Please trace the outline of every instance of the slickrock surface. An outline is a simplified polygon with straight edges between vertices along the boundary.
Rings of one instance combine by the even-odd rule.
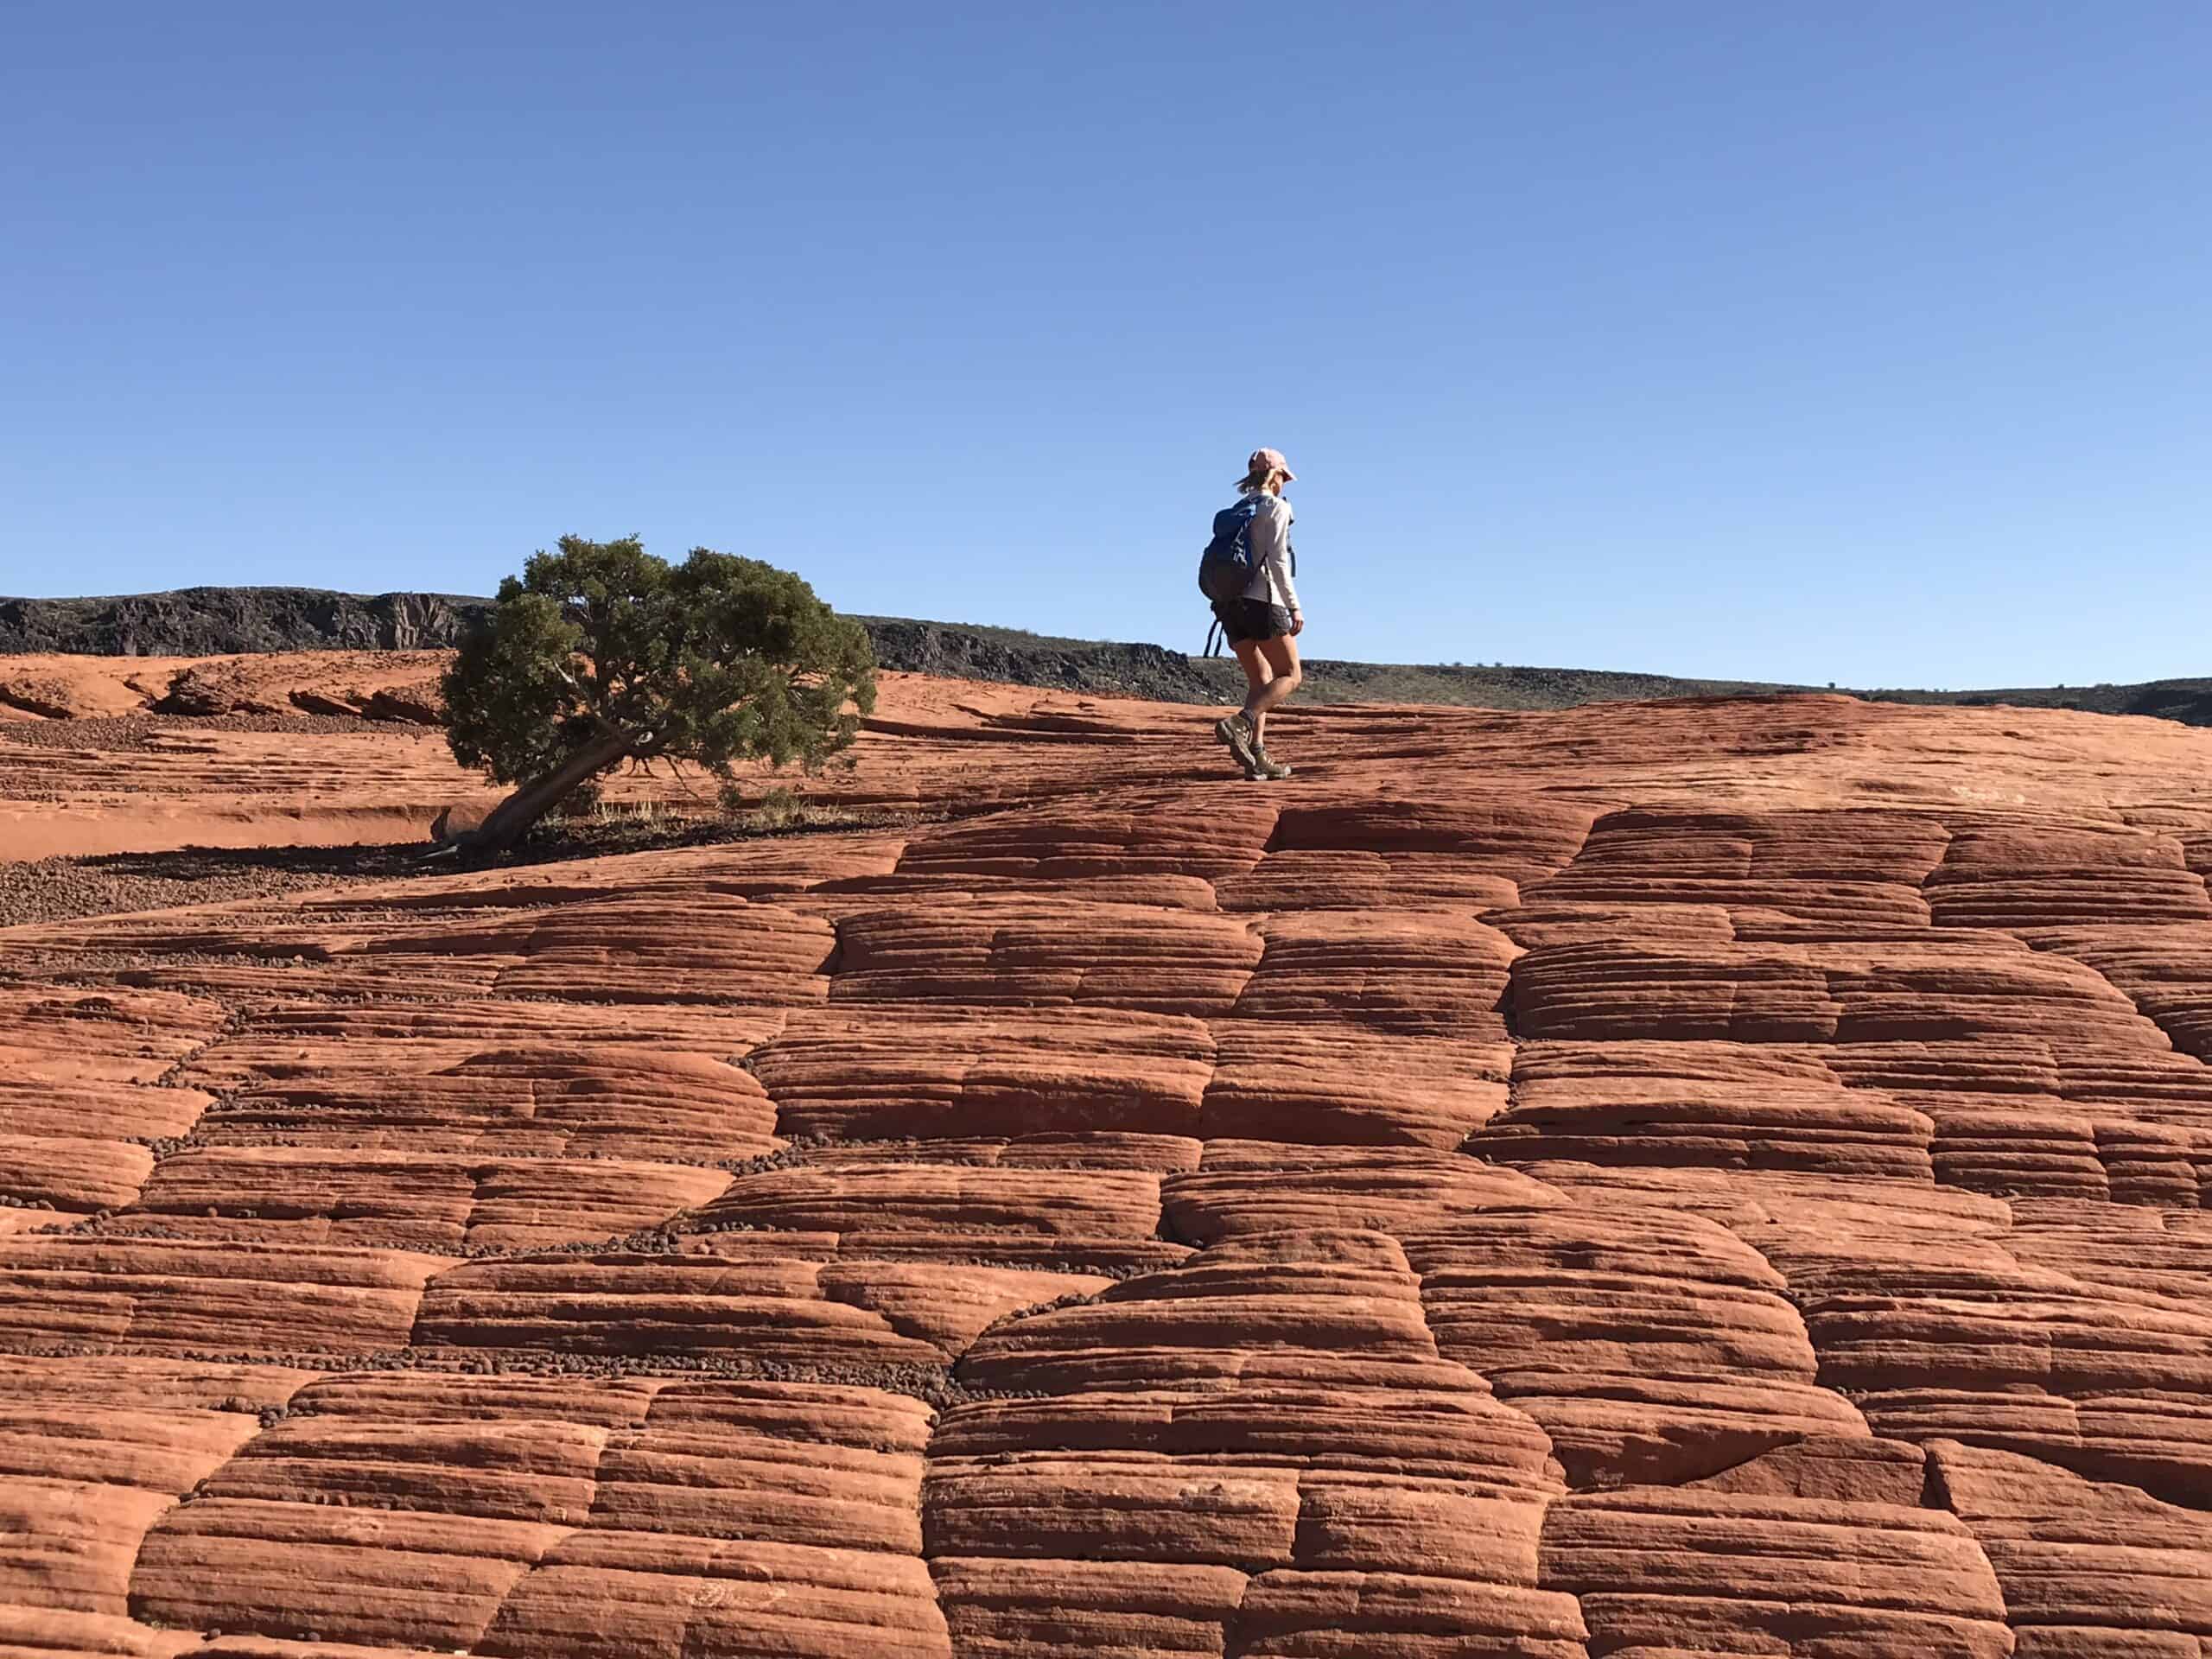
[[[2212,734],[2086,715],[1878,707],[1832,697],[1590,708],[1539,716],[1363,707],[1287,714],[1274,735],[1298,776],[1268,787],[1224,777],[1207,711],[896,677],[851,769],[807,785],[841,800],[928,808],[917,824],[384,880],[0,930],[0,1659],[2207,1659],[2212,1612]],[[249,664],[112,664],[21,693],[0,763],[17,851],[93,822],[151,850],[201,824],[233,841],[301,839],[481,796],[396,709],[415,663],[261,658]],[[152,673],[204,723],[162,728],[115,677]]]

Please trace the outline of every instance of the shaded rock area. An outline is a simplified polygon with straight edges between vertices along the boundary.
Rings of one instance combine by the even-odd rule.
[[[848,772],[809,784],[826,801],[910,808],[902,823],[453,870],[386,849],[263,846],[20,865],[25,920],[0,927],[0,1652],[51,1659],[2204,1659],[2212,1619],[2212,738],[2177,725],[1793,696],[1532,713],[1310,709],[1281,721],[1297,776],[1266,787],[1226,776],[1203,708],[895,676]],[[100,741],[0,745],[16,824],[242,822],[453,794],[456,773],[404,722],[233,712],[109,717]],[[323,652],[205,677],[273,706],[334,679]],[[70,916],[35,893],[110,880],[128,913]]]

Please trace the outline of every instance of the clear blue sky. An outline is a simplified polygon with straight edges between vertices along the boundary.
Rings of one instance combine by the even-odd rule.
[[[1257,443],[1292,457],[1311,653],[1949,687],[2212,673],[2212,7],[2190,3],[1347,3],[855,4],[46,3],[10,7],[0,70],[0,592],[67,594],[227,582],[480,591],[564,531],[750,553],[801,569],[839,607],[1197,646],[1206,620],[1192,576],[1206,520]]]

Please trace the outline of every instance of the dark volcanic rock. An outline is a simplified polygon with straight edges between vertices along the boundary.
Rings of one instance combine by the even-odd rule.
[[[408,593],[362,596],[309,588],[206,587],[144,594],[66,599],[0,599],[0,652],[57,652],[117,656],[194,656],[321,648],[433,649],[457,644],[471,615],[489,601],[461,596]]]
[[[1211,691],[1183,654],[1151,644],[1074,641],[904,619],[862,618],[880,665],[893,671],[1135,696],[1170,702],[1211,702]]]

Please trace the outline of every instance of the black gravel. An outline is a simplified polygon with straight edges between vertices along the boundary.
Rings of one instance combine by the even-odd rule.
[[[890,827],[908,827],[933,817],[897,808],[822,809],[818,821],[762,830],[733,819],[583,820],[540,826],[512,854],[499,857],[433,858],[429,844],[181,849],[0,864],[0,926],[53,922],[89,916],[232,902],[367,882],[447,874],[462,869],[558,862],[606,855]]]
[[[142,752],[156,747],[156,735],[232,732],[311,735],[391,733],[393,722],[372,721],[363,717],[297,714],[232,714],[207,716],[185,716],[146,714],[73,719],[0,722],[0,757],[9,745],[50,749],[105,752]]]
[[[976,1401],[1042,1397],[1038,1390],[967,1387],[945,1370],[912,1365],[851,1363],[809,1364],[750,1359],[741,1353],[620,1355],[509,1349],[402,1348],[361,1355],[192,1351],[155,1354],[101,1344],[0,1344],[0,1353],[43,1358],[159,1357],[200,1364],[293,1369],[341,1375],[398,1371],[479,1376],[616,1379],[630,1376],[693,1378],[871,1388],[917,1398],[941,1410]]]
[[[382,848],[208,849],[0,863],[0,926],[54,922],[89,916],[224,903],[383,879],[404,873],[410,863],[407,850]]]
[[[8,747],[79,751],[110,752],[143,751],[153,747],[149,740],[156,730],[173,723],[149,715],[77,719],[10,721],[0,723],[0,766],[4,766]]]

